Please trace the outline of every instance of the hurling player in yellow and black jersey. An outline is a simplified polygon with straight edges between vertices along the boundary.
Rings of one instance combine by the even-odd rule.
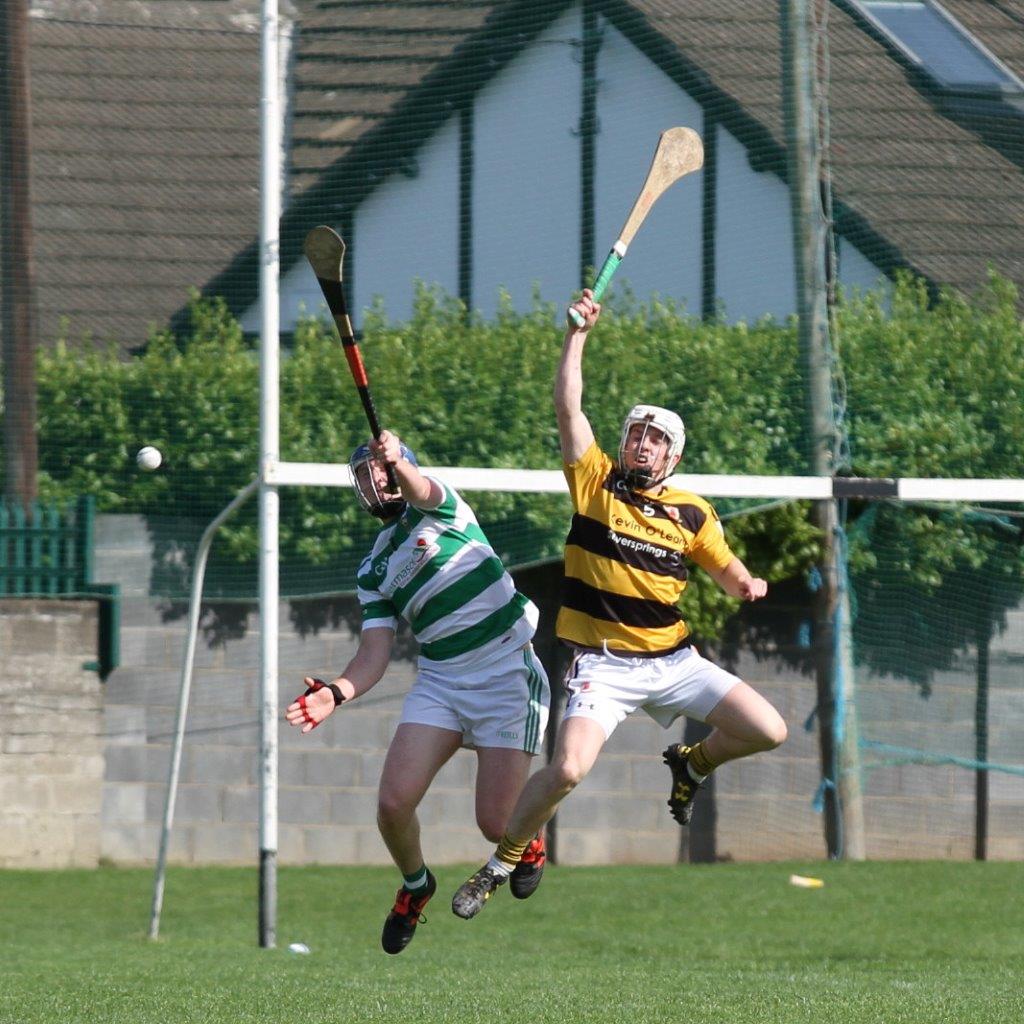
[[[689,824],[695,791],[711,771],[728,761],[777,747],[786,739],[786,724],[772,705],[746,683],[702,657],[690,643],[689,630],[675,603],[687,585],[687,562],[697,564],[728,594],[751,602],[766,596],[767,582],[753,576],[730,549],[715,511],[706,500],[665,483],[681,459],[685,438],[683,423],[676,413],[651,405],[634,406],[624,422],[617,462],[601,451],[582,408],[582,358],[587,336],[601,312],[588,290],[574,306],[585,320],[584,327],[568,326],[554,392],[565,472],[575,510],[565,549],[565,589],[555,631],[575,652],[566,680],[570,695],[551,763],[531,777],[512,812],[506,833],[492,858],[459,889],[453,900],[453,912],[464,918],[474,917],[517,865],[521,852],[553,814],[561,800],[586,776],[613,730],[632,712],[641,708],[665,728],[682,715],[710,724],[711,734],[692,748],[672,743],[663,754],[672,776],[669,806],[677,823]]]

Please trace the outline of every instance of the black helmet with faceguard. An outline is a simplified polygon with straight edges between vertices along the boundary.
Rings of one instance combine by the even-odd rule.
[[[353,486],[361,505],[372,515],[383,520],[388,520],[401,515],[407,503],[400,495],[378,486],[371,468],[375,458],[368,444],[363,443],[354,450],[349,461]],[[404,444],[399,444],[402,457],[414,465],[419,465],[414,452]]]

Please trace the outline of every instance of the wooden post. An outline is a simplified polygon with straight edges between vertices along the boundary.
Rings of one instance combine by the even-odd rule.
[[[4,494],[27,508],[37,496],[37,463],[35,371],[35,329],[33,313],[33,281],[30,170],[30,134],[28,52],[28,0],[5,0],[0,5],[0,173],[3,183],[0,193],[0,283],[2,349],[5,403],[3,435],[6,468]]]
[[[837,433],[832,396],[828,303],[827,256],[828,227],[822,205],[823,159],[820,120],[827,116],[816,75],[811,7],[814,0],[780,0],[783,91],[800,350],[807,375],[808,398],[807,417],[810,447],[809,470],[813,476],[832,476],[836,473]],[[821,583],[815,595],[815,635],[817,702],[822,773],[827,785],[824,794],[825,836],[829,857],[864,858],[864,844],[851,653],[849,645],[849,604],[845,589],[841,527],[835,499],[815,501],[814,520],[822,534]]]

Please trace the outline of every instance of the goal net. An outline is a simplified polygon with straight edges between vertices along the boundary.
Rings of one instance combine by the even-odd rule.
[[[1024,787],[1024,703],[1024,609],[1021,590],[1023,519],[995,508],[952,502],[946,505],[873,503],[863,506],[848,528],[853,606],[856,711],[859,724],[865,812],[876,855],[1016,856],[1013,816]]]

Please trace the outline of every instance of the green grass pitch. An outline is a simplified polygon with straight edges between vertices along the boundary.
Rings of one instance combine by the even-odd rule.
[[[1024,1016],[1024,866],[1013,863],[839,863],[587,868],[551,867],[537,895],[522,903],[501,890],[477,919],[467,923],[450,914],[450,896],[472,866],[438,868],[439,890],[410,948],[393,958],[379,950],[380,928],[397,884],[395,871],[382,868],[282,868],[279,878],[278,949],[257,948],[255,869],[175,869],[169,873],[160,942],[145,941],[153,873],[146,870],[0,872],[0,1021],[4,1024],[217,1024],[337,1022],[532,1024],[551,1022],[777,1024],[1021,1024]],[[787,882],[792,871],[825,879],[822,890],[797,889]],[[309,956],[287,952],[294,940],[308,944]]]

